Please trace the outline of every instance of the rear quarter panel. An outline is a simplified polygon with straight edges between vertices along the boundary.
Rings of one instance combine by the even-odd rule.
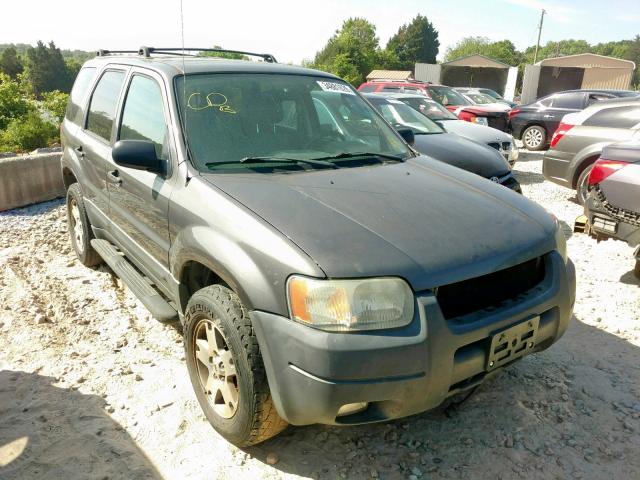
[[[568,166],[566,179],[572,182],[574,186],[577,178],[584,169],[598,158],[604,147],[610,144],[625,141],[632,138],[635,132],[629,129],[609,128],[578,125],[572,128],[557,144],[556,150],[574,155]]]

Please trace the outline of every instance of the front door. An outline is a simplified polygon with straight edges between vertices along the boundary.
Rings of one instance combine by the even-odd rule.
[[[113,222],[112,234],[123,249],[130,254],[151,277],[156,282],[169,282],[168,257],[170,242],[168,224],[169,197],[172,190],[171,179],[173,149],[167,126],[168,115],[166,90],[161,78],[152,72],[141,69],[133,69],[128,79],[121,110],[117,118],[116,142],[120,140],[142,140],[151,142],[155,145],[157,157],[167,162],[167,174],[163,175],[120,166],[111,161],[106,175],[109,194],[109,215]]]

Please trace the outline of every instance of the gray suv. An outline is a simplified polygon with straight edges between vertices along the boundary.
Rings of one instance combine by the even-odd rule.
[[[555,218],[534,203],[479,176],[421,156],[346,82],[325,72],[277,64],[269,54],[257,62],[174,55],[178,52],[142,48],[139,54],[120,55],[104,52],[84,65],[77,78],[62,128],[62,173],[66,187],[70,240],[81,263],[91,267],[104,260],[160,322],[179,319],[183,328],[187,368],[199,403],[214,428],[231,442],[244,447],[268,439],[288,425],[327,424],[351,425],[393,419],[432,409],[451,396],[474,387],[498,369],[530,353],[546,349],[564,333],[571,317],[575,296],[575,270],[567,255],[564,236]],[[321,121],[316,95],[334,96],[342,119],[339,131]]]

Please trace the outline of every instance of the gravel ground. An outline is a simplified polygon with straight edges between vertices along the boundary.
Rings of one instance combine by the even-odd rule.
[[[600,242],[570,231],[574,220],[581,212],[570,191],[543,181],[540,154],[523,154],[515,169],[526,196],[540,203],[565,223],[569,252],[577,266],[578,288],[575,318],[562,340],[545,352],[524,359],[483,384],[465,403],[385,424],[346,428],[319,426],[290,428],[277,438],[245,451],[230,446],[211,429],[200,411],[187,377],[180,331],[154,321],[126,287],[104,267],[89,270],[76,262],[68,244],[64,206],[59,200],[0,214],[0,479],[164,478],[168,479],[305,478],[502,478],[640,478],[640,284],[633,275],[632,249],[619,241]]]

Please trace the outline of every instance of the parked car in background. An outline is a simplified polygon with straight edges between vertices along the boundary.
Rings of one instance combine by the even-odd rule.
[[[512,135],[494,128],[474,123],[463,121],[443,106],[433,100],[422,95],[382,93],[378,95],[399,100],[421,113],[442,127],[446,132],[455,134],[473,141],[487,145],[499,151],[507,160],[512,167],[518,159],[519,151],[515,145]]]
[[[361,93],[417,93],[433,99],[454,113],[459,119],[473,123],[492,127],[502,131],[507,131],[509,127],[509,119],[507,113],[503,109],[490,106],[474,105],[461,94],[451,87],[416,81],[411,82],[407,81],[376,80],[363,83],[358,89]]]
[[[463,93],[475,92],[484,94],[489,96],[493,98],[497,102],[508,104],[511,108],[516,107],[517,103],[507,100],[494,90],[486,88],[464,87],[458,87],[457,90]]]
[[[639,135],[640,125],[640,99],[621,98],[597,103],[580,112],[566,115],[553,135],[549,150],[545,153],[543,161],[543,173],[546,179],[577,191],[577,201],[583,205],[588,191],[588,179],[591,168],[601,153],[603,148],[611,143],[627,141]]]
[[[585,204],[585,214],[587,218],[587,232],[599,239],[615,238],[626,242],[632,247],[637,247],[634,253],[635,261],[635,275],[640,279],[640,142],[636,141],[622,144],[614,144],[604,147],[600,157],[593,166],[588,179],[590,193]]]
[[[589,90],[573,90],[556,93],[542,98],[533,103],[515,108],[509,112],[509,121],[512,134],[517,139],[521,139],[525,147],[529,150],[535,151],[544,150],[547,146],[553,134],[565,115],[580,111],[598,101],[622,97],[634,92],[621,91]]]
[[[485,94],[478,92],[463,92],[457,88],[455,89],[461,93],[462,93],[465,98],[474,105],[491,106],[504,111],[508,111],[511,110],[511,106],[505,103],[498,102],[493,98]]]
[[[364,95],[391,125],[399,131],[408,128],[412,130],[415,137],[413,147],[421,153],[440,161],[474,173],[507,187],[517,192],[522,193],[521,187],[513,175],[509,164],[497,150],[480,143],[447,132],[440,126],[408,105],[399,100],[376,94],[366,94]]]

